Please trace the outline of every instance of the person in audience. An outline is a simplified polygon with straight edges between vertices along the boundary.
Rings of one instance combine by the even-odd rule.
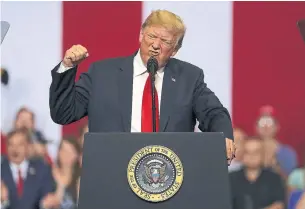
[[[242,158],[243,148],[243,143],[245,139],[246,135],[244,131],[240,128],[235,127],[233,130],[234,138],[236,149],[235,157],[232,161],[229,167],[228,166],[229,172],[230,172],[238,170],[242,167],[242,161],[241,163]]]
[[[59,202],[53,193],[55,190],[55,184],[50,167],[44,162],[38,159],[28,159],[28,153],[31,142],[31,137],[26,129],[15,129],[7,135],[7,157],[2,159],[1,168],[1,208],[14,209],[52,209],[58,207]]]
[[[263,139],[265,149],[264,158],[264,164],[266,167],[270,167],[277,171],[286,179],[291,172],[298,166],[297,155],[294,149],[287,145],[280,143],[277,138],[277,134],[279,130],[279,124],[275,117],[275,109],[271,106],[263,106],[260,110],[260,115],[256,125],[256,130],[261,139]]]
[[[35,114],[29,109],[25,107],[21,107],[17,112],[14,125],[14,128],[18,129],[19,128],[25,128],[32,132],[31,133],[31,134],[34,132],[40,132],[40,131],[36,129],[35,124]],[[42,133],[41,134],[42,136]]]
[[[261,139],[257,137],[250,137],[244,141],[243,146],[243,155],[242,160],[243,166],[240,170],[231,172],[229,175],[230,178],[233,209],[284,209],[285,207],[286,191],[284,182],[280,175],[270,169],[264,167],[263,163],[264,145]]]
[[[70,209],[76,207],[77,199],[78,195],[77,182],[80,175],[79,156],[81,150],[79,145],[76,139],[72,138],[64,138],[61,143],[59,148],[57,161],[53,168],[53,175],[57,184],[57,190],[56,192],[61,200],[62,209]]]
[[[50,165],[52,165],[52,160],[48,153],[46,145],[47,141],[48,142],[42,132],[38,130],[35,126],[35,114],[29,109],[25,107],[21,107],[23,108],[20,108],[16,115],[16,117],[14,127],[17,129],[22,128],[26,128],[30,133],[33,141],[30,155],[33,157],[43,157],[44,160]]]

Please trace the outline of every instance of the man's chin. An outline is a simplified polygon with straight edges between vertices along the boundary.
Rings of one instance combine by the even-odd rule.
[[[10,162],[11,162],[18,165],[23,162],[24,159],[16,158],[10,158]]]

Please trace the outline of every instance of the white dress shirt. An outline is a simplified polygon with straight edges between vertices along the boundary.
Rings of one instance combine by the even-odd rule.
[[[140,51],[138,51],[138,52],[134,58],[133,65],[133,84],[132,105],[131,127],[131,132],[141,132],[141,120],[142,104],[142,100],[144,88],[148,76],[148,72],[145,72],[147,69],[142,60],[140,55]],[[164,68],[161,68],[161,69],[157,71],[155,79],[155,86],[158,94],[159,108],[159,114],[160,114],[162,86],[164,73]],[[72,68],[65,68],[62,63],[57,71],[58,73],[62,73]]]
[[[17,187],[18,182],[19,178],[19,170],[20,168],[21,175],[24,181],[26,180],[29,164],[29,162],[25,160],[19,165],[15,164],[11,162],[9,165],[10,167],[13,179]],[[9,200],[0,203],[0,208],[2,209],[6,209],[8,208],[10,204]]]
[[[21,175],[24,181],[25,181],[25,180],[27,176],[29,164],[29,162],[25,160],[26,161],[24,161],[19,165],[12,163],[10,163],[10,167],[14,181],[16,184],[16,185],[18,184],[19,176],[18,170],[20,169],[21,173]]]
[[[25,160],[19,165],[15,164],[11,162],[9,165],[12,173],[13,179],[16,185],[17,186],[19,178],[19,170],[20,168],[21,175],[23,179],[23,181],[25,181],[27,177],[28,173],[28,171],[31,175],[35,174],[35,170],[33,168],[29,167],[29,161]],[[5,209],[9,208],[10,202],[8,201],[0,203],[0,207],[1,209]],[[41,200],[40,204],[40,208],[43,209],[47,209],[42,206],[42,201],[44,200]]]

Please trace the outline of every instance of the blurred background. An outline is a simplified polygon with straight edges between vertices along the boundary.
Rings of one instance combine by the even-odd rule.
[[[81,151],[83,135],[87,131],[87,119],[65,126],[56,125],[50,118],[48,102],[51,79],[51,71],[61,60],[65,51],[73,45],[80,44],[88,49],[90,57],[82,63],[78,69],[77,80],[81,72],[86,71],[91,63],[98,60],[113,57],[130,55],[138,49],[138,40],[141,24],[153,9],[167,9],[182,17],[187,27],[184,44],[175,57],[196,65],[203,69],[208,86],[213,90],[230,112],[233,120],[237,142],[242,141],[250,135],[258,135],[264,141],[273,163],[265,162],[266,167],[276,165],[276,170],[287,186],[287,208],[292,192],[305,190],[305,46],[296,24],[298,20],[305,18],[305,2],[139,2],[1,2],[1,19],[10,23],[11,27],[1,47],[1,153],[4,158],[7,152],[6,146],[7,134],[16,128],[24,127],[31,131],[33,155],[41,157],[52,167],[55,182],[63,182],[64,177],[71,180],[66,184],[70,186],[70,204],[66,204],[65,208],[73,207],[73,203],[77,202],[78,177],[81,166]],[[60,167],[58,161],[64,158],[68,167],[74,167],[67,175],[60,174]],[[229,169],[235,170],[242,161],[242,153]],[[55,202],[55,198],[49,197],[49,202]]]

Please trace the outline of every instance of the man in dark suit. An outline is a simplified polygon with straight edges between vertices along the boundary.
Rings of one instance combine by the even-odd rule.
[[[157,131],[164,132],[193,132],[196,121],[198,118],[200,130],[208,132],[223,132],[226,138],[228,161],[233,158],[235,150],[233,142],[233,133],[230,115],[215,95],[205,84],[203,70],[189,63],[172,58],[177,52],[181,48],[186,27],[180,17],[166,10],[153,11],[142,26],[139,39],[140,47],[137,53],[131,56],[104,60],[93,63],[87,73],[83,73],[78,82],[74,83],[78,64],[89,55],[87,49],[80,45],[76,45],[66,51],[63,61],[52,70],[52,83],[50,89],[50,110],[53,121],[59,124],[68,124],[78,120],[88,115],[90,132],[152,132],[152,114],[150,78],[146,66],[149,58],[153,57],[157,60],[159,68],[155,76],[156,99]]]
[[[52,194],[55,190],[55,183],[53,179],[50,167],[46,163],[41,160],[32,160],[27,158],[31,139],[27,129],[18,129],[8,134],[7,139],[7,158],[2,159],[1,168],[1,192],[1,209],[50,209],[58,206],[60,201]]]

